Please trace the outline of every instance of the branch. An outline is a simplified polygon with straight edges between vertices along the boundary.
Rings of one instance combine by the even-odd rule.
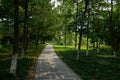
[[[83,16],[85,16],[85,14],[86,14],[89,2],[89,0],[85,0],[85,10]]]

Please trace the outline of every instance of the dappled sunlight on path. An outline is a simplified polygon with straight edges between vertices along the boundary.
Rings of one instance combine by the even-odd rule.
[[[54,51],[53,47],[51,46],[53,45],[47,45],[46,47],[40,56],[38,60],[37,66],[36,69],[35,80],[82,80],[78,77],[79,76],[75,74],[63,61],[62,62],[60,58],[59,60],[59,58]]]

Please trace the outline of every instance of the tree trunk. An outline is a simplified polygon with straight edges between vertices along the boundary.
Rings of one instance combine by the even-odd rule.
[[[81,46],[82,38],[83,26],[81,26],[81,28],[79,32],[79,40],[78,47],[78,51],[76,60],[79,60],[79,58],[81,51]]]
[[[97,47],[96,45],[97,51],[98,54],[100,52],[99,48],[99,44],[100,45],[98,41],[96,43]]]
[[[76,25],[75,32],[75,50],[77,47],[77,34],[78,36],[77,31],[77,27]],[[76,20],[78,17],[78,0],[76,0]]]
[[[116,51],[115,38],[117,38],[113,36],[115,36],[113,22],[112,24],[113,20],[113,0],[111,0],[111,6],[110,17],[109,22],[110,20],[109,24],[110,22],[110,32],[111,40],[111,44],[113,51],[113,56],[116,57]]]
[[[88,33],[87,35],[87,39],[86,50],[86,56],[88,56],[88,46],[89,46],[88,42],[89,38],[88,40]]]
[[[56,36],[57,40],[55,41],[57,41],[57,45],[61,45],[61,41],[60,43],[61,40],[60,33],[58,30],[57,34],[59,35]]]
[[[72,32],[69,31],[68,34],[69,34],[68,41],[69,39],[68,44],[71,45],[73,44],[72,38],[73,40],[73,36]]]
[[[75,31],[75,50],[77,47],[77,33]]]
[[[14,0],[14,40],[13,51],[11,63],[10,69],[9,73],[16,74],[17,61],[18,49],[18,40],[19,26],[19,21],[18,16],[19,12],[18,14],[18,6],[19,6],[18,2],[19,4],[18,0]]]
[[[40,30],[38,29],[35,31],[37,32],[36,37],[36,43],[35,41],[36,45],[36,49],[38,47],[39,41],[39,36],[40,32],[39,34]],[[44,41],[43,39],[42,44]]]
[[[14,74],[16,74],[17,62],[18,54],[14,54],[12,57],[10,69],[9,73]]]
[[[66,28],[65,26],[65,30],[64,39],[64,45],[66,49],[66,39],[67,35],[66,37],[67,33]]]
[[[113,51],[113,56],[116,57],[116,51]]]
[[[87,19],[88,17],[87,26],[87,38],[86,51],[86,55],[87,57],[89,53],[88,50],[89,42],[88,44],[89,38],[88,39],[89,32],[88,34],[89,24],[89,18],[90,8],[88,11],[88,15]]]
[[[77,57],[76,60],[79,60],[79,57],[81,52],[81,42],[82,42],[83,22],[82,22],[81,29],[79,30],[79,43],[78,43],[78,53],[77,53]],[[87,8],[88,8],[89,0],[87,0],[85,1],[85,9],[83,14],[83,17],[82,17],[84,20],[85,16],[86,16]],[[82,20],[83,21],[83,20]]]
[[[25,52],[27,48],[27,40],[28,36],[27,38],[28,33],[27,35],[28,31],[27,23],[28,19],[28,13],[27,15],[28,11],[28,0],[25,0],[25,8],[24,21],[25,19],[24,23],[23,34],[24,32],[23,37],[23,42],[22,53],[21,57],[23,57]]]

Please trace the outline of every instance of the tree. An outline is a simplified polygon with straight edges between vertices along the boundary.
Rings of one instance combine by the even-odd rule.
[[[18,53],[18,40],[19,26],[19,21],[18,14],[19,16],[18,10],[19,12],[19,7],[18,9],[19,4],[18,0],[14,0],[14,40],[13,51],[11,63],[10,70],[9,72],[13,74],[16,74],[17,61]]]
[[[79,40],[78,47],[78,51],[77,55],[76,60],[79,60],[79,58],[81,51],[80,52],[82,39],[83,28],[84,24],[83,26],[84,23],[83,20],[82,21],[79,31]],[[90,0],[85,0],[85,4],[84,11],[82,15],[82,19],[83,19],[86,17],[86,13],[88,9],[89,1]]]
[[[27,48],[28,42],[28,24],[27,26],[28,20],[28,0],[25,0],[24,3],[25,7],[24,5],[24,22],[23,35],[23,42],[22,53],[22,57],[23,57],[25,52]]]

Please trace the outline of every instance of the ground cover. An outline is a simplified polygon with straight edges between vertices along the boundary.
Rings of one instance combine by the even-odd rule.
[[[100,53],[96,53],[96,51],[94,50],[89,50],[90,53],[89,56],[85,56],[85,49],[83,49],[81,55],[80,53],[80,57],[79,61],[76,61],[76,55],[77,51],[74,48],[74,47],[67,46],[66,48],[63,46],[54,45],[55,50],[59,57],[69,66],[84,80],[119,80],[120,74],[120,57],[113,57],[112,53],[111,55],[111,50],[107,48],[102,48],[100,49]]]
[[[12,48],[10,47],[4,48],[0,48],[1,49],[0,52],[0,79],[3,80],[15,80],[19,79],[17,80],[32,80],[33,76],[34,78],[34,74],[36,63],[37,57],[39,56],[41,52],[44,48],[45,45],[39,45],[38,49],[37,51],[35,46],[30,46],[28,50],[27,50],[25,55],[24,58],[21,58],[19,57],[17,65],[17,75],[15,76],[18,78],[16,79],[13,75],[9,74],[9,69],[11,60],[11,56]],[[20,54],[19,55],[20,57]]]

